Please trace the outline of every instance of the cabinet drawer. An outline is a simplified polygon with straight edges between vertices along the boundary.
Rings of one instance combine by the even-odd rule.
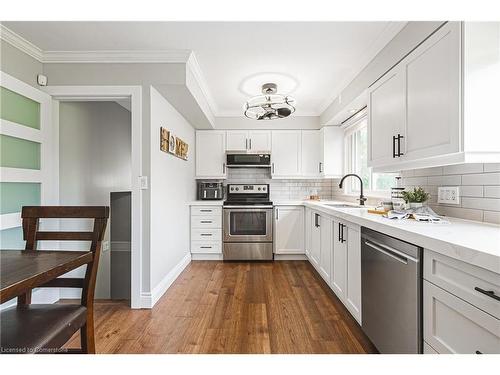
[[[191,232],[191,240],[194,241],[204,241],[202,242],[211,241],[222,241],[222,230],[220,229],[192,229]]]
[[[191,228],[214,228],[214,229],[223,227],[222,226],[222,219],[221,215],[217,216],[210,216],[206,215],[208,216],[191,216]]]
[[[220,241],[192,241],[191,244],[191,253],[222,253],[222,242]]]
[[[216,206],[192,206],[191,209],[191,215],[194,216],[214,215],[221,216],[222,214],[222,207]]]
[[[500,319],[500,301],[491,296],[485,294],[484,291],[492,291],[496,296],[500,296],[500,275],[476,266],[471,265],[455,259],[447,257],[425,249],[424,258],[424,279],[425,279],[459,297],[494,316]],[[482,290],[482,293],[475,288]]]
[[[500,320],[475,307],[459,298],[424,280],[424,289],[423,293],[424,305],[424,340],[440,353],[458,353],[462,354],[487,353],[500,353]]]

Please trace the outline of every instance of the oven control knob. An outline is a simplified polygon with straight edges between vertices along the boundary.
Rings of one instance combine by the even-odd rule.
[[[259,186],[258,190],[260,191],[261,189]]]
[[[266,187],[261,188],[264,190],[262,191],[266,191]]]
[[[236,188],[235,188],[237,192],[239,189],[237,186]]]
[[[230,190],[233,191],[234,189],[234,187],[231,187]]]

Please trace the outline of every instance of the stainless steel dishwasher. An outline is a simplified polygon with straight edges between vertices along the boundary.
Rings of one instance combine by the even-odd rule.
[[[361,256],[362,266],[362,326],[363,330],[380,352],[386,354],[409,353],[422,353],[422,248],[400,240],[366,228],[362,228],[362,252]]]

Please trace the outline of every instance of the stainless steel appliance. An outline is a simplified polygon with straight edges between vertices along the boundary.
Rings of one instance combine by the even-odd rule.
[[[422,353],[422,248],[366,228],[362,228],[362,252],[361,256],[362,266],[362,327],[364,331],[381,353]]]
[[[223,260],[273,260],[273,234],[272,229],[273,211],[272,202],[269,201],[269,184],[227,184],[227,197],[223,205]]]
[[[226,155],[226,164],[228,168],[243,167],[251,167],[270,168],[271,165],[270,160],[270,154],[234,154],[230,153]]]
[[[223,184],[222,182],[203,182],[199,181],[198,184],[198,200],[222,200],[224,195]]]

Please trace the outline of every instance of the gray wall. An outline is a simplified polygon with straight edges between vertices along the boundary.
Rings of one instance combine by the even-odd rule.
[[[131,127],[130,112],[114,102],[60,102],[60,139],[59,152],[60,164],[59,168],[60,176],[60,205],[110,205],[110,192],[115,191],[128,191],[131,187]],[[110,251],[102,251],[100,260],[96,288],[96,298],[110,298]],[[87,229],[89,223],[70,221],[62,221],[61,226],[63,230],[78,229]],[[108,224],[104,240],[109,241],[110,225]],[[88,243],[81,244],[75,243],[74,248],[84,245],[88,247]]]
[[[26,83],[35,87],[38,87],[37,82],[37,75],[43,72],[43,67],[42,63],[14,47],[10,44],[0,39],[0,70]]]

